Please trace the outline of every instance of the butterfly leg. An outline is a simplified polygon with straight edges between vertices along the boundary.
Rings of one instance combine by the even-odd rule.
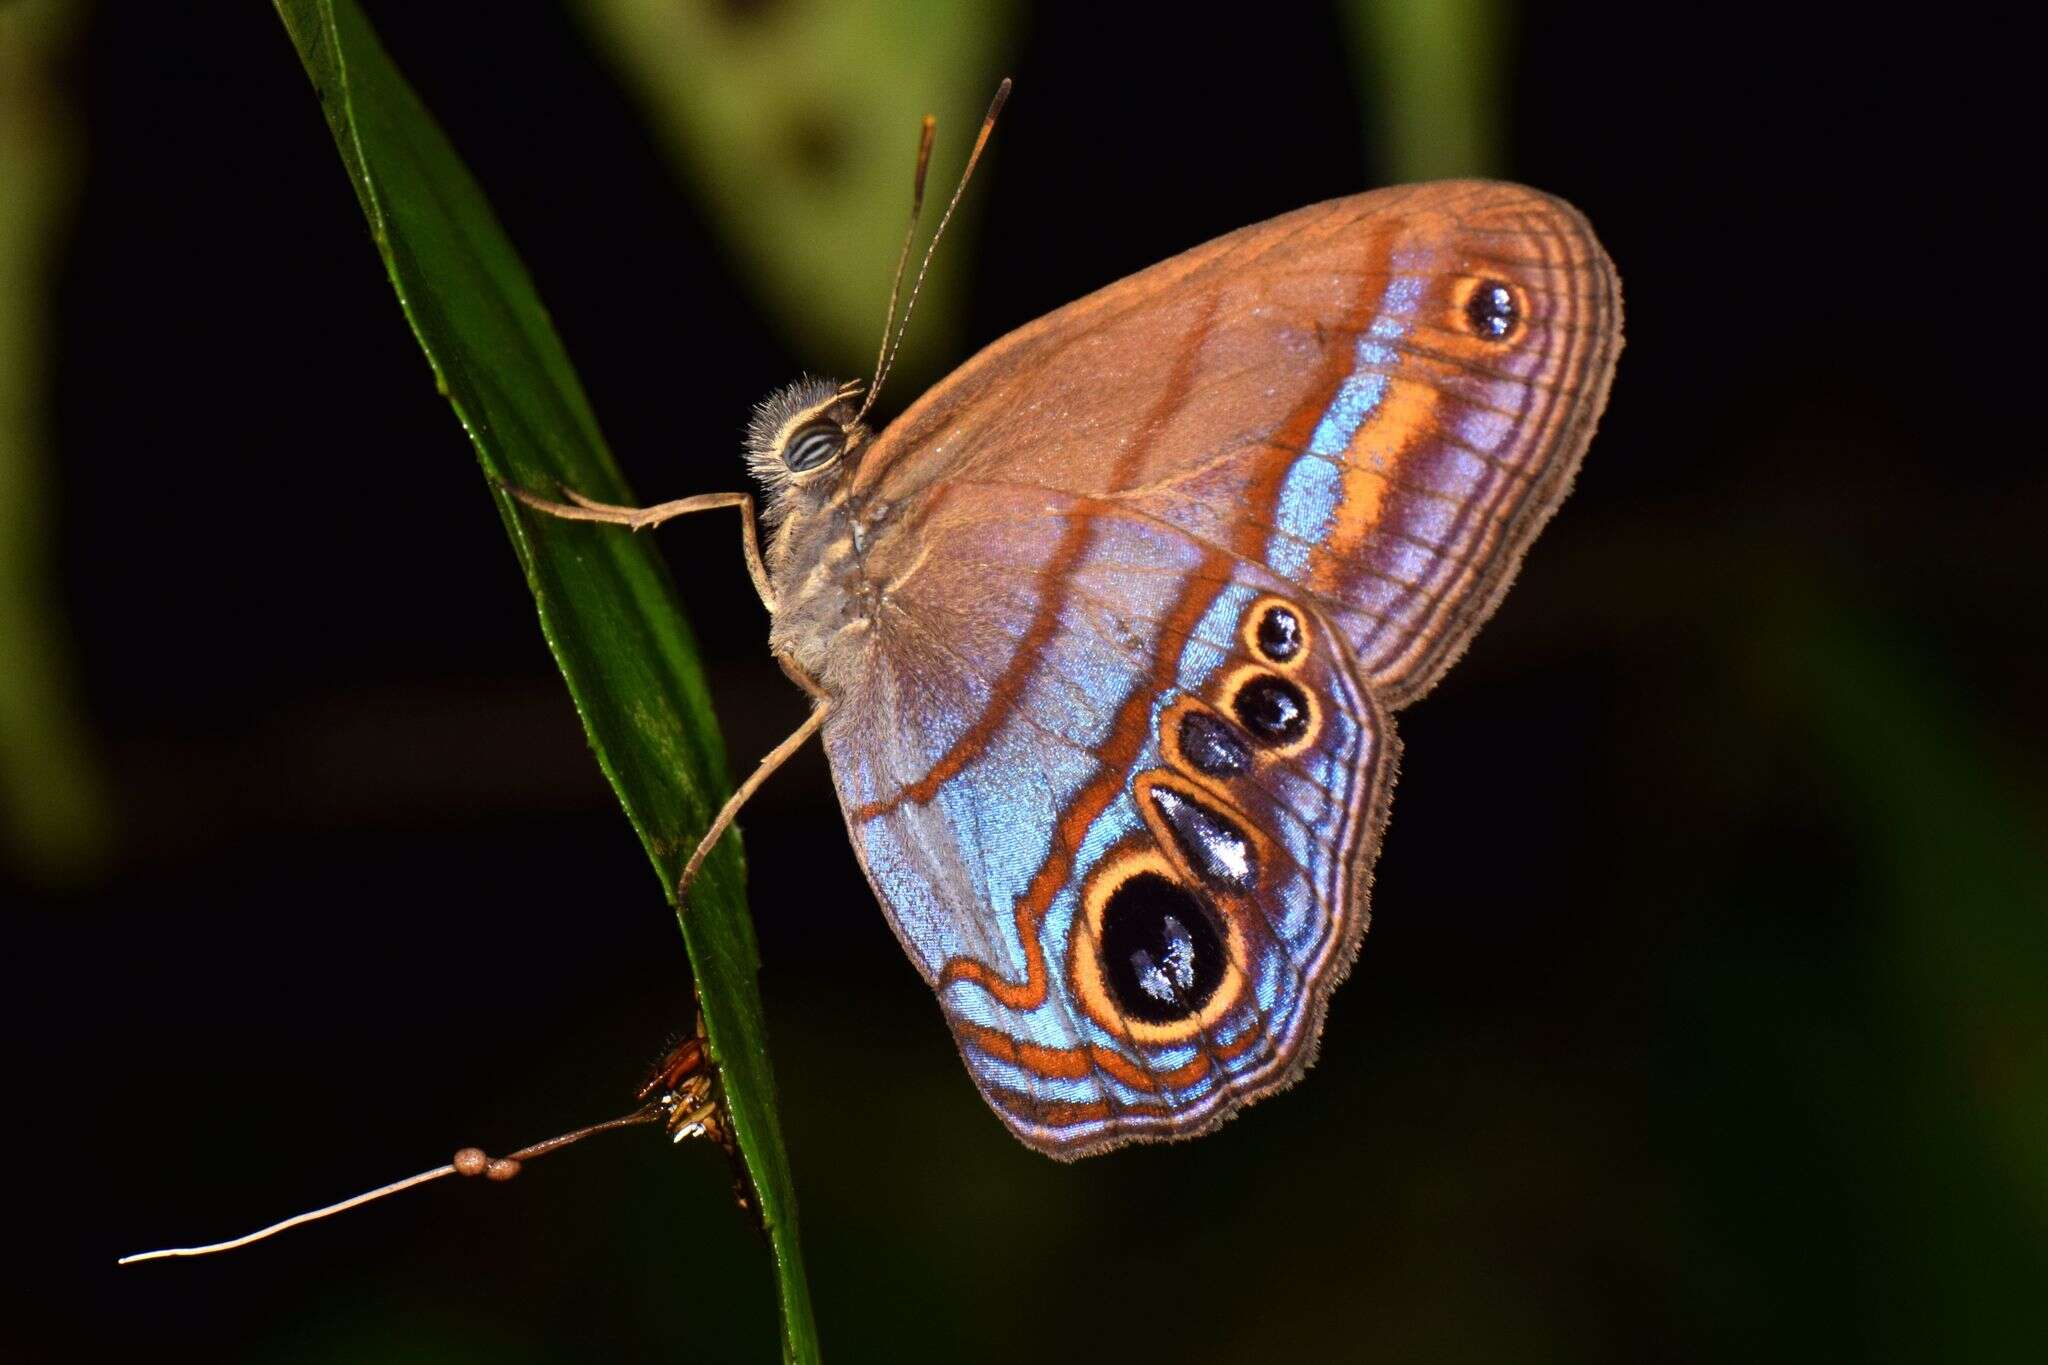
[[[703,494],[642,508],[600,503],[569,489],[562,490],[568,502],[551,501],[508,483],[500,484],[507,494],[524,505],[560,519],[622,525],[634,531],[650,529],[678,516],[730,506],[741,508],[743,547],[749,575],[764,604],[772,611],[777,601],[759,545],[753,495],[743,492]]]
[[[725,803],[687,862],[677,882],[676,898],[679,905],[711,850],[732,822],[740,809],[768,777],[817,732],[832,707],[828,699],[814,707],[810,715],[799,728],[762,759],[756,769]]]

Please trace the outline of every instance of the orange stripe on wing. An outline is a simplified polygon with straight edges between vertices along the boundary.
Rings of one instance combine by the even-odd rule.
[[[1345,587],[1345,572],[1383,521],[1387,496],[1404,458],[1433,431],[1439,395],[1434,387],[1417,379],[1389,379],[1383,399],[1353,435],[1343,454],[1342,491],[1329,535],[1312,551],[1308,581],[1318,591],[1340,595]]]
[[[957,981],[970,981],[1013,1010],[1037,1009],[1047,995],[1047,969],[1038,931],[1054,898],[1073,876],[1073,857],[1091,826],[1118,796],[1148,737],[1151,700],[1170,683],[1178,668],[1177,650],[1159,649],[1148,674],[1128,693],[1111,724],[1107,740],[1097,754],[1099,769],[1059,816],[1048,855],[1013,908],[1015,923],[1026,957],[1026,981],[1014,984],[979,960],[963,956],[950,959],[939,976],[941,989]],[[1166,641],[1184,640],[1200,621],[1219,582],[1228,580],[1229,556],[1213,550],[1191,576],[1169,616],[1160,624],[1159,639]]]
[[[1013,917],[1026,965],[1025,981],[1015,984],[978,960],[957,956],[941,972],[940,988],[959,980],[972,981],[1012,1010],[1031,1010],[1045,1002],[1048,969],[1037,931],[1058,890],[1072,875],[1072,854],[1091,823],[1111,801],[1142,745],[1151,694],[1164,682],[1155,676],[1152,687],[1134,686],[1112,725],[1108,748],[1098,755],[1104,773],[1082,791],[1061,816],[1048,856],[1013,907]],[[998,682],[998,691],[981,717],[925,777],[900,789],[895,797],[864,806],[853,816],[857,822],[870,821],[905,801],[929,802],[943,780],[964,768],[1008,714],[995,710],[999,701],[1015,702],[1038,663],[1037,654],[1059,623],[1069,588],[1068,576],[1040,575],[1046,591],[1031,627],[1029,651],[1021,648]],[[1117,483],[1127,482],[1192,385],[1196,362],[1214,320],[1214,297],[1208,311],[1189,335],[1159,399],[1140,426],[1139,435],[1122,453],[1118,465]],[[1062,545],[1074,540],[1076,560],[1092,541],[1095,518],[1077,514]]]
[[[1168,1089],[1183,1089],[1205,1078],[1211,1070],[1211,1054],[1203,1051],[1182,1066],[1160,1072],[1133,1062],[1115,1050],[1091,1044],[1084,1047],[1056,1048],[1016,1039],[1000,1031],[962,1019],[953,1020],[959,1038],[992,1057],[1048,1079],[1081,1079],[1098,1070],[1133,1090],[1150,1093]],[[1260,1036],[1258,1029],[1247,1029],[1229,1045],[1214,1052],[1216,1059],[1228,1060],[1244,1053]]]

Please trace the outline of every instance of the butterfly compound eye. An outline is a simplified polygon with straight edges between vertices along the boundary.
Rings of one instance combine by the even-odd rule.
[[[806,423],[792,431],[782,448],[783,463],[791,472],[802,472],[815,469],[837,458],[845,450],[846,434],[841,424],[828,418],[820,418]]]

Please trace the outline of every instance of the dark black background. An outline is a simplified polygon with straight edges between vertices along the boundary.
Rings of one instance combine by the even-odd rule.
[[[1507,171],[1583,207],[1621,268],[1630,344],[1577,491],[1467,661],[1402,723],[1407,758],[1375,890],[1375,926],[1307,1083],[1200,1143],[1059,1167],[1018,1147],[983,1108],[852,860],[821,755],[806,752],[745,817],[769,1023],[825,1343],[838,1359],[1277,1359],[2010,1358],[2039,1337],[2048,1137],[2041,1125],[2041,517],[2038,225],[2003,188],[2039,165],[2005,153],[2008,29],[1868,31],[1801,11],[1605,6],[1526,15],[1511,39]],[[435,1162],[467,1140],[499,1150],[617,1110],[685,1011],[686,962],[652,876],[589,755],[473,460],[394,304],[298,60],[265,7],[103,6],[70,68],[88,135],[85,187],[58,291],[54,405],[61,583],[88,713],[119,800],[118,855],[84,888],[33,891],[15,1001],[41,1093],[24,1124],[46,1160],[17,1176],[50,1246],[23,1284],[63,1281],[15,1323],[37,1352],[305,1359],[761,1358],[773,1349],[769,1265],[714,1152],[622,1135],[553,1159],[506,1189],[441,1186],[228,1259],[111,1270],[115,1253],[224,1235]],[[365,7],[475,173],[536,277],[628,478],[648,499],[736,486],[748,404],[801,369],[582,30],[551,5]],[[966,330],[972,345],[1214,233],[1384,179],[1360,130],[1361,85],[1329,14],[1268,5],[1219,25],[1082,6],[1032,14],[1003,66],[1019,84],[985,173]],[[707,518],[662,538],[702,642],[737,767],[795,726],[804,705],[771,664],[730,524]]]

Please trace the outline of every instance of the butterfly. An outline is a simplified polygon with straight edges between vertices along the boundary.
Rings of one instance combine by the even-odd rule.
[[[1556,198],[1508,183],[1446,182],[1382,190],[1308,207],[1215,239],[1057,310],[993,343],[877,432],[854,385],[807,378],[758,406],[745,447],[765,494],[760,543],[749,494],[710,494],[644,509],[520,497],[552,514],[640,526],[713,506],[741,507],[750,572],[772,615],[771,651],[816,701],[810,717],[742,786],[698,849],[684,880],[768,771],[821,732],[854,851],[910,960],[933,990],[979,1092],[1019,1140],[1061,1160],[1202,1133],[1299,1078],[1314,1059],[1329,997],[1358,953],[1400,748],[1393,716],[1435,684],[1498,604],[1530,543],[1567,493],[1606,399],[1622,337],[1618,276],[1582,215]]]

